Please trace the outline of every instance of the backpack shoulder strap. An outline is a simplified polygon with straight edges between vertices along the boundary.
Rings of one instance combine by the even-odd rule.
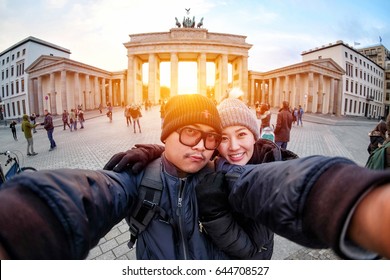
[[[130,240],[127,245],[131,249],[134,245],[139,234],[144,231],[153,218],[157,215],[161,216],[163,220],[166,220],[167,216],[165,212],[159,205],[163,188],[161,177],[161,157],[152,162],[147,166],[139,188],[137,201],[126,220],[129,225],[130,235]]]

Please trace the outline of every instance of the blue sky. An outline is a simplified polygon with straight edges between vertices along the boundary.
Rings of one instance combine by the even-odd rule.
[[[175,17],[182,19],[185,14],[185,8],[191,8],[191,16],[195,16],[197,21],[204,16],[204,28],[211,32],[247,35],[247,42],[254,45],[249,52],[249,70],[266,71],[301,62],[301,52],[319,46],[340,40],[353,46],[354,42],[359,42],[361,47],[378,44],[380,35],[383,43],[390,50],[390,0],[362,1],[329,0],[325,1],[281,0],[241,0],[237,1],[223,0],[208,1],[204,0],[154,0],[125,0],[30,0],[0,0],[0,52],[30,35],[70,49],[72,53],[69,58],[110,71],[117,71],[127,68],[126,48],[122,45],[129,40],[129,34],[152,32],[167,32],[175,26]]]

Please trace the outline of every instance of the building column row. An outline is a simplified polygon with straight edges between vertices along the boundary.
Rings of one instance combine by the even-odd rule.
[[[322,113],[326,114],[331,113],[340,114],[341,110],[341,102],[340,97],[342,94],[340,86],[341,81],[331,77],[325,76],[321,74],[315,74],[312,72],[304,73],[300,73],[268,79],[263,79],[259,80],[251,79],[250,96],[247,100],[254,104],[255,102],[268,103],[273,107],[279,108],[284,100],[289,101],[291,107],[303,106],[305,111],[316,113]]]
[[[129,54],[128,57],[127,82],[127,91],[128,95],[127,100],[128,103],[136,102],[137,103],[142,102],[142,74],[142,66],[143,62],[138,56]],[[160,61],[158,54],[152,53],[148,55],[149,70],[148,89],[148,98],[155,104],[160,98]],[[216,66],[215,85],[215,96],[216,100],[219,100],[225,96],[228,89],[228,54],[222,54],[214,61]],[[198,71],[197,74],[197,92],[203,95],[207,95],[207,53],[199,53],[197,60]],[[170,55],[170,66],[171,74],[170,78],[171,86],[171,97],[179,94],[178,90],[179,64],[179,54],[173,51]],[[239,77],[237,82],[239,87],[246,93],[248,90],[248,68],[247,57],[240,57],[237,59],[240,64],[240,70],[237,76]]]
[[[88,110],[98,108],[101,103],[104,107],[108,101],[113,103],[111,78],[109,81],[109,100],[106,100],[106,79],[95,76],[84,75],[84,79],[81,80],[79,72],[75,72],[72,76],[67,70],[62,70],[60,73],[59,82],[56,83],[56,72],[52,72],[29,80],[29,92],[32,93],[29,97],[30,111],[39,114],[43,114],[44,109],[48,109],[53,115],[60,114],[65,110],[69,111],[73,108],[80,106],[84,109]],[[121,82],[120,97],[122,102],[124,99],[124,82],[122,78]],[[98,82],[100,78],[101,83]]]

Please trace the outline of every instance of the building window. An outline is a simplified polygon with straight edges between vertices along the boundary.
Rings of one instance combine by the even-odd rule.
[[[11,77],[14,76],[14,66],[11,66]]]
[[[22,106],[23,114],[26,114],[27,113],[26,108],[26,103],[24,98],[22,101]]]
[[[18,116],[22,115],[21,114],[21,111],[20,108],[21,110],[20,105],[20,101],[17,101],[17,108]]]
[[[22,51],[22,55],[25,55],[26,53],[26,49],[23,49]]]
[[[24,79],[21,79],[21,92],[24,92],[25,90],[25,86]]]

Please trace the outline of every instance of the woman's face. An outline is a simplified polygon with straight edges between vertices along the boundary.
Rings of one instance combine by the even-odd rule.
[[[244,165],[248,163],[253,154],[254,150],[254,145],[256,141],[254,136],[252,132],[247,128],[243,126],[230,126],[223,129],[222,136],[222,141],[218,148],[220,155],[224,157],[229,163],[239,165]]]

